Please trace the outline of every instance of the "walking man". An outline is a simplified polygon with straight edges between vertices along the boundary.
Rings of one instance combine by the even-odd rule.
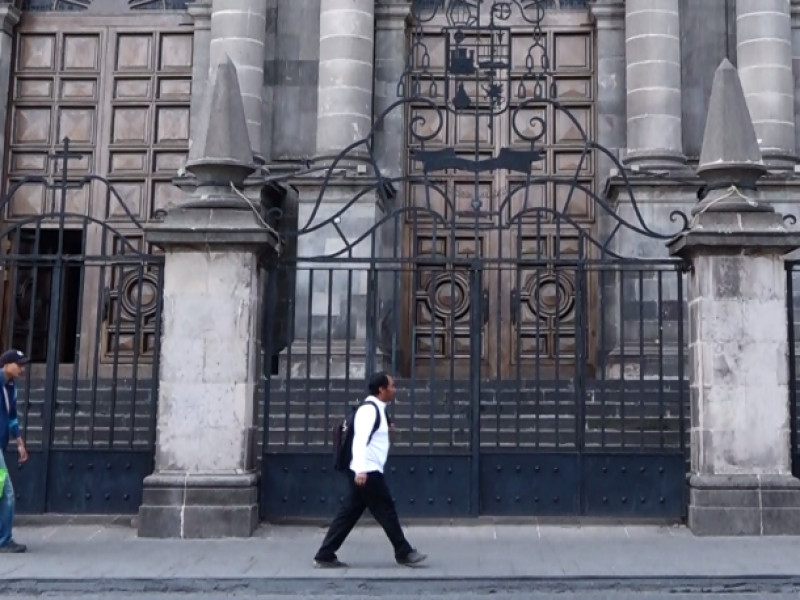
[[[23,353],[17,350],[10,350],[0,354],[0,386],[2,393],[0,400],[0,486],[3,490],[0,494],[0,553],[23,553],[27,550],[24,545],[16,543],[12,536],[12,527],[14,515],[15,496],[8,472],[8,463],[5,458],[10,439],[14,439],[16,443],[19,463],[27,462],[28,457],[24,441],[20,434],[17,413],[17,392],[15,382],[17,378],[24,374],[24,366],[30,361]]]
[[[345,563],[338,560],[336,553],[367,508],[382,527],[394,548],[395,558],[398,564],[409,566],[421,563],[427,557],[413,549],[404,536],[391,494],[384,479],[383,471],[390,447],[390,428],[386,414],[386,408],[395,398],[395,383],[392,377],[383,371],[372,376],[368,384],[369,395],[355,413],[351,460],[348,474],[348,492],[324,540],[315,557],[315,566],[322,568],[346,567]]]

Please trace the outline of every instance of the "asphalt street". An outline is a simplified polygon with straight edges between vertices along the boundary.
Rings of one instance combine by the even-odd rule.
[[[765,598],[772,600],[796,600],[798,596],[794,593],[724,594],[685,594],[663,593],[612,592],[606,593],[588,592],[579,594],[561,593],[555,594],[551,593],[541,594],[529,591],[516,591],[508,593],[499,590],[495,592],[475,595],[456,592],[445,595],[432,595],[422,592],[411,595],[383,595],[377,596],[385,600],[614,600],[755,600]],[[211,594],[136,594],[114,595],[114,600],[319,600],[319,595],[261,595],[231,593],[225,594],[213,593]],[[108,595],[56,595],[46,594],[35,596],[10,596],[16,600],[41,600],[45,599],[62,600],[108,600]],[[324,596],[325,600],[352,600],[358,596],[350,595]],[[365,596],[375,598],[375,595]]]

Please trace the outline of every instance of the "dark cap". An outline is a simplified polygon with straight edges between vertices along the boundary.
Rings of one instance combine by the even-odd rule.
[[[0,367],[10,364],[26,365],[30,362],[29,358],[23,353],[21,351],[12,349],[0,354]]]

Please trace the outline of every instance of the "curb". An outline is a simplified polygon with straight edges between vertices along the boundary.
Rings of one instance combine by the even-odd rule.
[[[444,578],[394,579],[316,578],[294,579],[257,578],[207,579],[185,578],[163,579],[7,579],[0,582],[0,595],[35,595],[61,593],[90,593],[94,594],[127,593],[171,594],[238,593],[292,595],[338,594],[342,595],[375,597],[415,593],[436,594],[469,593],[474,595],[503,593],[518,593],[530,597],[530,593],[574,593],[621,592],[685,594],[788,594],[800,592],[800,576],[752,576],[745,578],[691,577],[659,578],[566,577],[562,578],[498,578],[450,579]]]

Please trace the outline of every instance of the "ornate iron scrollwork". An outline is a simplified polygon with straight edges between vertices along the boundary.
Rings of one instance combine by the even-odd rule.
[[[591,139],[590,132],[560,98],[547,40],[547,8],[585,6],[585,0],[413,0],[411,7],[411,32],[404,74],[397,86],[397,101],[375,117],[371,133],[344,149],[329,166],[306,169],[324,175],[316,205],[295,226],[282,229],[287,238],[307,236],[326,228],[335,228],[349,208],[369,194],[378,193],[391,211],[356,239],[343,237],[339,248],[327,254],[302,258],[342,258],[352,256],[354,247],[377,235],[390,221],[417,222],[423,219],[442,236],[451,235],[471,217],[474,231],[519,229],[545,223],[580,239],[581,253],[624,258],[615,252],[614,240],[624,231],[664,241],[689,228],[689,217],[675,210],[666,231],[655,230],[647,223],[630,186],[627,173],[614,153]],[[406,111],[411,170],[402,176],[391,177],[383,173],[374,150],[376,132],[384,131],[388,117],[398,111]],[[357,149],[375,175],[375,180],[334,213],[319,217],[325,191],[345,163],[353,158]],[[472,149],[443,142],[449,120],[462,119],[493,131],[502,115],[515,141],[490,153],[476,140]],[[589,165],[601,155],[620,173],[629,201],[628,217],[622,215],[584,179]],[[548,121],[560,122],[575,132],[570,150],[576,158],[571,177],[560,171],[557,176],[537,167],[546,157],[546,143],[554,124]],[[574,196],[586,197],[592,211],[611,223],[601,237],[573,217],[571,210]],[[473,189],[469,211],[440,181],[445,174],[459,172],[462,185],[470,177]],[[488,200],[479,190],[487,174],[502,171],[514,176],[505,189]],[[400,206],[389,197],[386,191],[414,185],[425,189],[423,202]],[[567,190],[564,202],[537,203],[529,191],[537,185],[555,185]],[[444,52],[429,47],[429,32],[434,30],[443,42]],[[283,212],[274,208],[269,215],[279,223]],[[298,173],[274,177],[273,181],[293,179]]]

